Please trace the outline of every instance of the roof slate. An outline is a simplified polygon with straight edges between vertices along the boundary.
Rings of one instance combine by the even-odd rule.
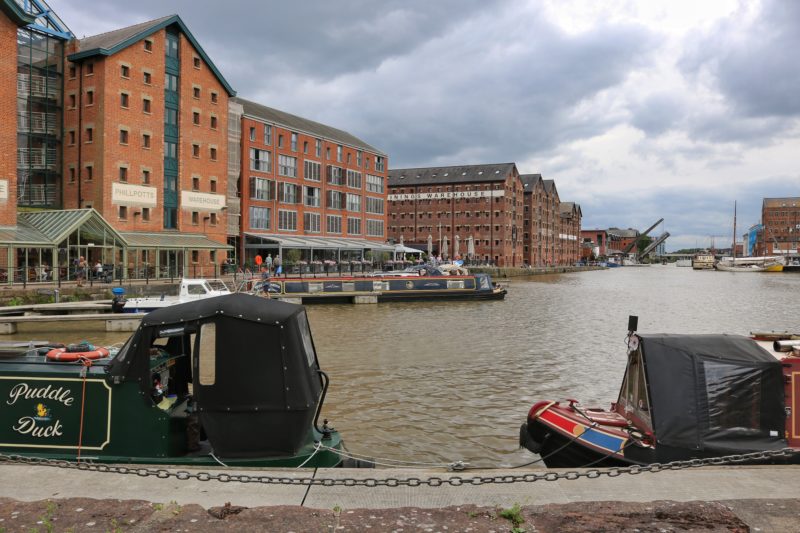
[[[120,45],[141,33],[145,33],[177,15],[174,14],[111,31],[83,38],[78,41],[78,52],[84,52],[99,49],[110,50]]]
[[[283,126],[291,130],[308,134],[369,151],[379,155],[386,156],[384,152],[370,145],[362,140],[347,132],[312,120],[301,117],[241,98],[236,97],[231,101],[241,104],[246,115]]]
[[[197,41],[179,15],[175,14],[144,22],[116,30],[84,38],[77,41],[78,51],[68,56],[69,61],[76,61],[88,57],[99,55],[110,56],[145,38],[163,28],[176,24],[221,83],[230,96],[235,96],[235,92],[222,75]]]
[[[516,174],[516,163],[501,163],[499,164],[469,165],[458,166],[393,169],[388,172],[388,183],[390,187],[397,186],[441,184],[448,183],[468,183],[505,181],[509,175]]]
[[[763,206],[768,208],[783,207],[797,207],[800,203],[800,197],[780,197],[776,198],[763,198]]]
[[[524,192],[531,194],[537,183],[543,181],[541,174],[524,174],[519,176],[523,184]]]

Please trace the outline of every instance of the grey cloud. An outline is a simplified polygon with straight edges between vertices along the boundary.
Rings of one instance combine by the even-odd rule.
[[[377,4],[368,0],[280,2],[255,2],[243,0],[230,0],[223,3],[209,0],[178,0],[167,4],[159,0],[142,0],[132,3],[112,1],[77,6],[64,4],[63,9],[74,12],[76,21],[86,17],[100,17],[118,21],[121,26],[177,12],[204,46],[248,66],[246,78],[235,80],[238,87],[247,88],[258,80],[288,73],[316,79],[324,79],[350,72],[374,69],[388,57],[405,54],[465,19],[490,9],[495,9],[504,2],[485,3],[479,0],[444,0],[433,2],[421,0],[390,0]],[[53,2],[59,13],[63,0]],[[93,34],[97,32],[90,28],[81,33]]]
[[[575,139],[597,135],[625,118],[602,109],[580,108],[597,94],[619,84],[654,52],[658,42],[642,27],[600,22],[593,30],[577,35],[565,34],[540,15],[537,9],[511,2],[395,0],[377,5],[367,0],[251,3],[240,0],[220,3],[179,1],[165,6],[158,0],[124,3],[119,0],[80,6],[54,1],[54,7],[66,20],[81,20],[84,15],[116,21],[115,28],[165,14],[165,9],[179,13],[239,94],[285,110],[345,129],[390,153],[392,167],[436,163],[518,160]]]
[[[686,74],[693,76],[708,74],[712,76],[718,89],[726,98],[728,103],[738,115],[750,118],[800,116],[800,71],[797,67],[796,53],[800,48],[800,34],[797,30],[797,25],[800,20],[800,3],[780,0],[765,0],[761,5],[762,9],[753,21],[746,25],[744,13],[737,13],[716,25],[706,33],[697,35],[688,43],[687,50],[679,64]]]
[[[649,136],[658,136],[680,125],[687,110],[685,102],[677,95],[673,93],[659,92],[650,95],[637,102],[631,103],[630,110],[632,114],[631,121],[632,125],[643,131]]]

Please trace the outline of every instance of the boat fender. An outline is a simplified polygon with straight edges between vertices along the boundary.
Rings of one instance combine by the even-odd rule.
[[[647,439],[647,435],[642,431],[638,428],[629,426],[625,429],[630,438],[638,444],[643,445],[645,444]]]
[[[94,360],[110,356],[109,355],[109,350],[105,348],[101,347],[90,351],[78,352],[71,352],[66,349],[68,348],[59,348],[51,349],[46,355],[47,361],[73,362],[83,360]]]

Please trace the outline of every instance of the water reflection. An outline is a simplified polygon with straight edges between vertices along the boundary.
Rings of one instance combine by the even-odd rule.
[[[351,450],[378,457],[429,462],[462,460],[481,466],[519,464],[533,459],[529,452],[517,450],[518,429],[532,403],[539,399],[579,398],[585,403],[607,406],[616,397],[625,363],[624,344],[628,314],[639,315],[639,331],[682,333],[746,333],[757,330],[797,330],[797,310],[789,296],[800,290],[800,275],[719,273],[672,266],[655,266],[513,280],[505,302],[393,303],[374,305],[311,306],[307,310],[321,364],[332,380],[324,415],[342,432]],[[44,337],[71,342],[87,337],[99,343],[119,342],[125,334],[64,333],[61,338],[49,330]],[[17,338],[43,337],[24,334]]]

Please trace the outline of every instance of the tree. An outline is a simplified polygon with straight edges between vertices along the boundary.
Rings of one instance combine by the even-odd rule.
[[[651,244],[653,240],[649,236],[645,235],[640,235],[636,241],[636,245],[637,253],[640,254]]]

